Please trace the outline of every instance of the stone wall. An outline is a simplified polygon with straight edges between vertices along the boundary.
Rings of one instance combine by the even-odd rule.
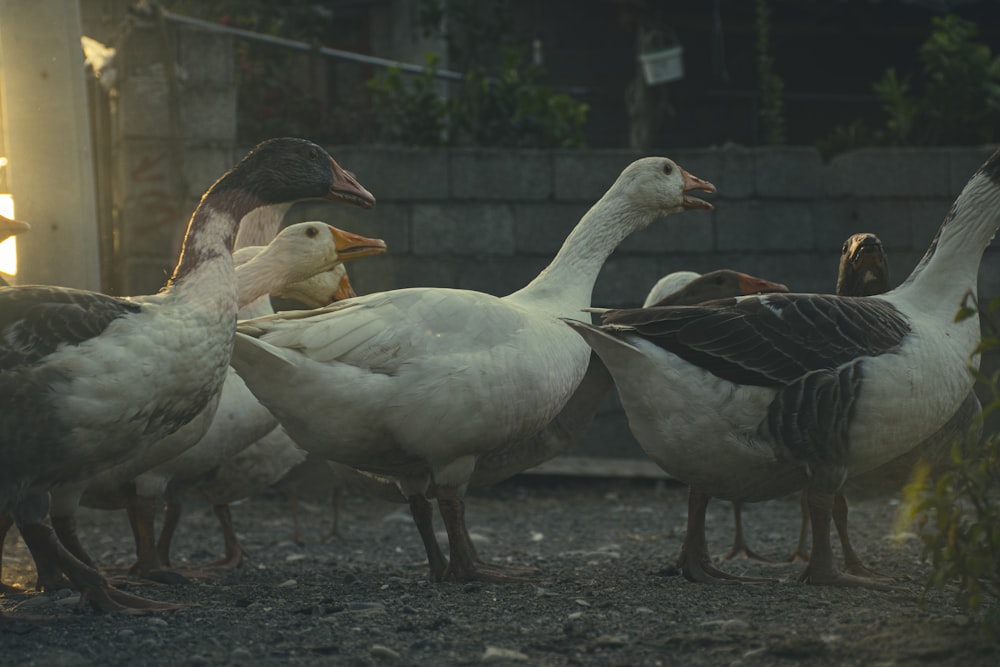
[[[844,154],[825,164],[813,148],[722,148],[668,152],[681,166],[718,186],[715,212],[691,212],[665,219],[628,239],[607,261],[595,286],[593,304],[599,306],[639,306],[649,288],[662,275],[677,270],[738,269],[787,284],[792,290],[832,292],[834,288],[840,249],[848,235],[864,230],[881,236],[891,259],[892,285],[900,284],[923,254],[957,194],[990,152],[987,148],[865,150]],[[589,206],[601,196],[623,167],[639,155],[628,151],[523,151],[461,150],[446,151],[351,146],[330,148],[335,158],[377,196],[378,204],[369,211],[325,204],[297,206],[290,213],[290,222],[319,218],[362,234],[385,238],[389,253],[350,264],[349,270],[358,293],[411,286],[441,286],[474,289],[502,295],[523,286],[542,269]],[[632,438],[619,404],[611,396],[573,456],[645,460]],[[1000,266],[996,246],[987,252],[980,275],[983,295],[1000,295]],[[656,474],[652,468],[624,466],[634,474]]]

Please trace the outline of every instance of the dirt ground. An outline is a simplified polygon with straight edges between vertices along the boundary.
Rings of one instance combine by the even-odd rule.
[[[959,667],[1000,664],[1000,649],[983,638],[951,601],[953,590],[921,596],[929,567],[920,560],[920,542],[910,531],[893,538],[897,505],[890,497],[852,502],[851,522],[856,549],[870,567],[899,579],[893,592],[813,587],[796,583],[802,564],[758,564],[736,559],[723,565],[731,571],[778,578],[775,584],[711,586],[687,582],[674,567],[685,524],[685,488],[665,482],[567,478],[523,475],[468,499],[467,521],[484,558],[541,568],[536,584],[428,584],[422,547],[404,506],[358,497],[344,498],[340,538],[322,543],[331,516],[325,504],[309,503],[303,518],[307,544],[294,543],[289,505],[279,493],[266,493],[235,506],[233,513],[251,561],[236,571],[211,573],[181,587],[132,583],[128,589],[144,596],[192,603],[193,607],[148,617],[78,613],[73,596],[26,594],[0,598],[0,608],[9,613],[59,613],[70,618],[46,625],[0,623],[0,665],[671,665],[939,665]],[[796,498],[747,506],[744,515],[749,542],[763,554],[780,560],[791,552],[800,521]],[[110,571],[131,564],[132,548],[124,513],[85,511],[80,518],[82,537],[93,553]],[[191,504],[175,540],[174,559],[187,568],[208,562],[221,555],[221,540],[210,508]],[[728,550],[732,527],[729,504],[715,501],[709,509],[709,543],[720,555]],[[5,580],[27,586],[33,581],[30,560],[22,544],[9,537],[4,564]]]

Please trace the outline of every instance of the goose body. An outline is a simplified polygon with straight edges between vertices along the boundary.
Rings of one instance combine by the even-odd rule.
[[[808,488],[813,538],[812,558],[803,578],[814,583],[854,584],[867,582],[836,571],[829,542],[829,520],[833,497],[848,476],[861,474],[901,456],[942,427],[966,399],[974,382],[968,366],[978,364],[979,322],[975,316],[956,323],[955,315],[969,293],[975,295],[979,262],[1000,221],[1000,154],[995,154],[972,177],[950,211],[928,251],[903,285],[883,295],[860,298],[805,294],[751,296],[697,307],[608,311],[602,328],[568,321],[592,346],[614,377],[634,435],[652,459],[672,475],[704,494],[734,500],[761,500]]]
[[[560,411],[585,375],[591,351],[557,318],[578,316],[588,302],[601,264],[624,237],[658,218],[690,208],[708,208],[709,204],[685,195],[685,190],[715,188],[690,175],[665,158],[645,158],[627,167],[605,196],[583,217],[550,265],[526,287],[506,297],[456,289],[409,288],[363,296],[316,311],[279,314],[242,323],[232,363],[254,393],[302,448],[334,461],[394,478],[407,499],[424,495],[432,485],[449,532],[452,560],[446,571],[431,562],[432,578],[497,578],[476,561],[470,545],[463,544],[461,498],[479,457],[542,429]]]
[[[111,589],[102,580],[97,584],[58,545],[41,521],[47,509],[46,492],[55,485],[82,481],[143,452],[199,415],[220,390],[228,368],[237,309],[236,282],[231,253],[239,221],[255,209],[312,197],[343,198],[369,206],[370,196],[354,182],[341,192],[336,163],[317,145],[299,139],[276,139],[260,144],[209,189],[192,216],[179,261],[166,288],[156,295],[122,299],[88,291],[46,286],[21,286],[0,290],[0,392],[3,396],[0,424],[0,512],[13,510],[31,551],[47,552],[79,587],[86,588],[100,607],[113,610],[122,606],[108,597]]]

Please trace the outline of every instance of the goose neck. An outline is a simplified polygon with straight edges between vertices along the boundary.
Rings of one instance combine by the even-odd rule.
[[[553,259],[527,286],[510,296],[522,299],[529,298],[557,303],[570,310],[575,315],[578,310],[589,306],[594,285],[605,261],[622,241],[631,233],[652,223],[656,216],[651,212],[645,214],[627,206],[621,199],[604,196],[588,211],[568,236]]]

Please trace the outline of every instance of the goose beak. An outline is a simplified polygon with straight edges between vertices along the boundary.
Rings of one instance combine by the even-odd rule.
[[[356,297],[357,295],[352,286],[348,276],[345,271],[340,280],[337,289],[333,294],[332,301],[334,302]]]
[[[680,169],[683,179],[683,191],[686,193],[693,190],[698,190],[710,193],[715,193],[716,189],[713,184],[705,180],[699,178],[691,174],[684,169]],[[686,195],[683,196],[683,207],[686,209],[696,209],[713,210],[714,206],[710,203],[697,197]]]
[[[738,282],[743,295],[747,295],[759,293],[788,292],[788,288],[783,284],[773,282],[747,274],[741,273],[738,276]]]
[[[11,236],[30,230],[30,226],[28,223],[16,220],[0,215],[0,241],[1,241]]]
[[[376,202],[375,197],[366,189],[360,183],[352,173],[340,167],[332,157],[330,161],[333,175],[333,181],[329,189],[326,199],[345,202],[367,209],[372,208]]]
[[[330,226],[330,231],[334,238],[336,251],[340,260],[344,261],[367,256],[384,253],[387,249],[384,240],[365,237]]]

